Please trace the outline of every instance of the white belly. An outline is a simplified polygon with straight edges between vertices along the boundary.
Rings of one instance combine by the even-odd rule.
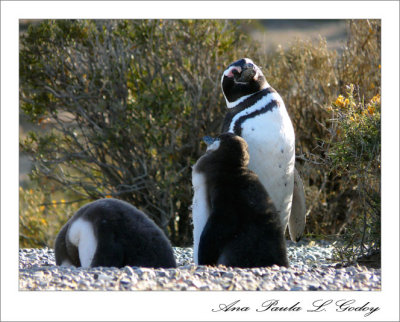
[[[69,230],[68,235],[69,241],[78,248],[80,262],[82,267],[86,268],[90,267],[97,247],[97,242],[96,238],[94,234],[93,227],[92,223],[80,218],[73,222]],[[68,262],[63,264],[68,266]]]
[[[192,207],[193,226],[194,252],[194,260],[195,264],[198,264],[198,251],[201,234],[207,222],[209,215],[209,207],[208,203],[205,179],[204,175],[197,173],[193,169],[192,177],[192,181],[194,193]]]
[[[247,120],[242,125],[242,137],[248,142],[250,159],[249,169],[255,172],[264,186],[279,212],[284,229],[286,229],[291,209],[294,181],[295,145],[295,139],[293,127],[284,105],[270,111]]]

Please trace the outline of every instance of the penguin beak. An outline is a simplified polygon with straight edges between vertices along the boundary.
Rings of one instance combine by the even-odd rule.
[[[214,143],[216,139],[209,136],[204,136],[202,139],[207,145],[208,146]]]
[[[249,63],[247,63],[243,65],[242,70],[240,74],[237,75],[240,76],[234,79],[240,82],[247,82],[251,80],[256,74],[256,71],[254,65]]]

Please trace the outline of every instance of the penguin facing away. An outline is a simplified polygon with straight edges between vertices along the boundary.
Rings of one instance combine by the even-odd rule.
[[[280,214],[283,230],[285,231],[289,221],[289,231],[292,241],[298,241],[301,237],[305,228],[306,212],[304,190],[301,179],[295,168],[295,136],[292,124],[281,96],[269,85],[260,68],[249,58],[243,58],[229,65],[222,75],[221,84],[226,103],[229,110],[224,119],[221,132],[231,132],[244,138],[249,147],[250,160],[249,169],[255,172],[264,186]]]
[[[85,205],[76,212],[61,229],[55,240],[55,256],[57,265],[67,266],[98,267],[96,266],[113,267],[136,266],[158,268],[176,267],[173,251],[169,241],[161,229],[157,227],[155,223],[142,212],[128,203],[117,199],[101,199]]]
[[[274,205],[256,174],[248,169],[249,156],[246,143],[242,138],[231,133],[223,133],[216,140],[205,136],[204,141],[208,144],[207,152],[193,166],[192,178],[195,189],[195,202],[193,206],[194,222],[197,216],[206,217],[206,223],[201,231],[200,238],[196,237],[195,244],[196,253],[195,260],[199,265],[220,265],[239,267],[261,267],[275,265],[288,266],[286,244],[280,219]]]

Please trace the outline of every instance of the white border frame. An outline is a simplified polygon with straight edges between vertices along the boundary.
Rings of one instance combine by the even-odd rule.
[[[1,1],[1,302],[1,319],[9,321],[16,320],[42,321],[75,320],[166,320],[176,321],[203,320],[268,320],[325,321],[344,320],[397,321],[399,317],[399,180],[399,3],[395,1],[332,1],[328,2],[312,1],[269,1],[234,1],[191,2],[179,1],[136,2],[124,1],[76,2],[41,1],[9,2]],[[205,18],[209,19],[236,18],[266,19],[315,18],[321,19],[372,18],[382,19],[382,183],[382,239],[383,252],[381,292],[173,292],[53,292],[22,292],[18,291],[18,123],[18,51],[19,19],[36,19],[41,18]],[[273,298],[279,299],[282,304],[293,304],[300,300],[305,310],[314,300],[353,298],[360,304],[367,302],[382,309],[366,318],[360,313],[338,313],[332,310],[323,313],[291,312],[246,312],[214,313],[210,311],[221,303],[230,303],[240,298],[241,303],[255,308],[264,301]]]

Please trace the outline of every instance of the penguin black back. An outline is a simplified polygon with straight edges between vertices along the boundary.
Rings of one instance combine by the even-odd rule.
[[[248,169],[249,157],[247,149],[247,144],[242,138],[231,133],[223,133],[210,144],[207,151],[198,161],[195,165],[193,171],[204,174],[207,190],[207,198],[210,210],[209,216],[201,235],[198,250],[198,263],[204,265],[215,265],[222,264],[227,266],[244,267],[258,267],[275,265],[288,266],[285,241],[279,216],[265,189],[258,179],[257,175]]]
[[[148,267],[176,267],[173,251],[169,241],[161,229],[157,227],[153,221],[135,207],[123,201],[115,199],[101,199],[81,207],[67,223],[62,227],[55,241],[55,256],[57,265],[70,265],[88,267],[104,266],[109,267],[137,266]]]

